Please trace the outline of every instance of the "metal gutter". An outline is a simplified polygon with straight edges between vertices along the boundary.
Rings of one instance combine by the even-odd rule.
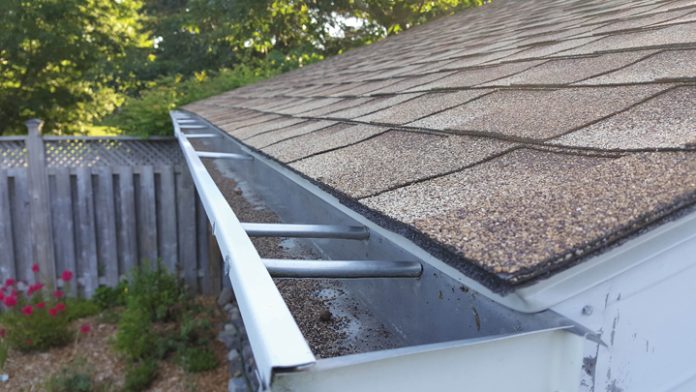
[[[182,132],[177,120],[188,116],[181,116],[179,112],[170,112],[175,135],[178,140],[201,200],[211,224],[225,262],[226,273],[231,281],[254,355],[263,389],[269,388],[274,371],[281,369],[290,370],[306,367],[315,363],[315,358],[249,237],[210,175],[188,139],[192,135],[186,135]]]
[[[433,267],[469,288],[510,309],[520,312],[531,314],[547,310],[571,297],[588,290],[630,269],[635,268],[648,261],[654,254],[665,251],[683,242],[696,238],[696,212],[663,225],[628,241],[604,253],[589,259],[584,262],[531,285],[519,288],[512,292],[502,295],[495,292],[429,253],[408,239],[376,224],[364,216],[341,203],[339,199],[328,193],[290,169],[279,163],[265,157],[226,135],[228,140],[237,145],[239,151],[252,157],[290,181],[331,206],[340,213],[348,217],[356,224],[366,227],[373,236],[379,237],[391,242],[422,262]],[[214,125],[201,118],[195,117],[215,130]]]

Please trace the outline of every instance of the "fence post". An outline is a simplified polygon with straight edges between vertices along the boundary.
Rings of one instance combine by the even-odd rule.
[[[30,196],[30,225],[33,243],[32,247],[34,260],[41,267],[41,275],[47,279],[47,283],[51,288],[55,287],[56,277],[55,259],[50,206],[48,177],[46,166],[44,144],[41,135],[43,121],[39,119],[32,119],[25,122],[29,134],[26,139],[26,145],[28,156],[29,190]]]

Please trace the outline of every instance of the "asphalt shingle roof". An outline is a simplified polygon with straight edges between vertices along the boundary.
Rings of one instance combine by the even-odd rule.
[[[558,272],[696,202],[696,0],[605,1],[601,0],[497,0],[493,3],[440,19],[377,43],[271,79],[185,106],[243,142],[282,162],[340,196],[349,205],[379,222],[412,238],[442,259],[494,288],[504,290]]]

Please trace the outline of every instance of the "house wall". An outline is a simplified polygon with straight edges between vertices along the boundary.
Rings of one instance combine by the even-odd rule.
[[[696,391],[696,307],[694,298],[696,283],[696,230],[686,224],[679,227],[681,236],[674,232],[672,243],[666,242],[644,251],[637,265],[604,282],[553,307],[555,311],[576,321],[599,333],[606,346],[586,342],[583,381],[580,390],[617,392],[622,391]]]

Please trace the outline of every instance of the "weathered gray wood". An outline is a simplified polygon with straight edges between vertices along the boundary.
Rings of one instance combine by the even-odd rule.
[[[97,247],[98,261],[105,278],[105,283],[110,286],[115,286],[118,282],[118,260],[115,209],[114,198],[113,175],[112,171],[110,167],[100,167],[97,169],[98,177],[98,183],[96,188],[95,207],[97,230]]]
[[[137,245],[136,215],[134,182],[134,177],[133,168],[128,166],[122,166],[117,168],[119,188],[118,193],[117,217],[119,260],[120,274],[125,275],[138,263],[137,254]]]
[[[158,168],[159,174],[159,186],[157,192],[158,204],[158,223],[159,241],[160,257],[170,272],[176,273],[177,251],[177,221],[176,190],[173,167],[171,166]]]
[[[25,144],[28,152],[28,167],[30,202],[30,225],[33,238],[33,253],[35,261],[39,264],[44,281],[49,287],[55,287],[56,278],[54,245],[51,218],[48,178],[46,170],[44,145],[41,136],[42,120],[33,119],[26,122],[28,134]]]
[[[208,264],[208,268],[210,272],[210,282],[208,290],[204,287],[203,290],[205,294],[219,294],[222,288],[222,255],[214,235],[213,234],[211,225],[207,224],[208,232],[209,253]]]
[[[194,291],[198,290],[196,251],[196,213],[195,209],[196,203],[195,192],[193,182],[189,173],[185,172],[178,176],[177,189],[177,203],[179,250],[179,264],[183,269],[183,273],[186,284]]]
[[[77,176],[77,245],[79,252],[77,274],[82,280],[85,295],[91,296],[98,285],[98,266],[96,246],[96,232],[94,212],[92,176],[91,169],[87,167],[81,167],[76,170]]]
[[[157,239],[157,225],[154,170],[152,166],[143,166],[141,170],[137,192],[138,198],[136,210],[137,214],[137,219],[140,261],[146,261],[154,265],[158,258]]]
[[[56,253],[56,272],[60,274],[64,270],[76,271],[75,236],[73,213],[71,174],[69,169],[64,167],[56,168],[53,178],[52,197],[52,211],[54,244]]]
[[[49,168],[45,167],[50,228],[54,272],[48,272],[54,276],[66,269],[74,271],[80,283],[82,294],[91,295],[99,283],[115,285],[120,274],[125,274],[143,259],[156,260],[160,258],[166,266],[182,276],[192,290],[216,294],[221,278],[219,255],[204,212],[196,196],[195,187],[185,166],[159,165],[156,171],[150,166],[94,167],[58,166]],[[43,240],[38,239],[33,228],[29,176],[26,168],[15,167],[0,170],[0,278],[12,277],[33,282],[32,264],[37,260],[34,249],[38,249]],[[61,161],[59,156],[55,162],[76,163],[70,160]],[[143,149],[143,153],[150,153],[149,149]]]
[[[3,283],[8,278],[16,278],[15,256],[13,240],[12,224],[12,220],[10,202],[10,194],[9,183],[7,174],[7,170],[0,169],[0,259],[0,277]]]
[[[200,276],[200,289],[205,293],[210,293],[211,285],[211,275],[209,267],[209,249],[208,226],[209,222],[205,211],[197,194],[196,199],[197,223],[197,230],[198,258],[197,256],[198,266],[197,270],[202,272],[202,276]]]
[[[34,262],[32,251],[32,243],[34,240],[30,228],[29,213],[30,215],[30,204],[27,175],[26,170],[19,170],[14,173],[13,180],[13,194],[11,197],[11,207],[13,230],[14,246],[16,265],[16,278],[22,280],[28,281],[33,279],[33,274],[31,271],[31,266]]]

